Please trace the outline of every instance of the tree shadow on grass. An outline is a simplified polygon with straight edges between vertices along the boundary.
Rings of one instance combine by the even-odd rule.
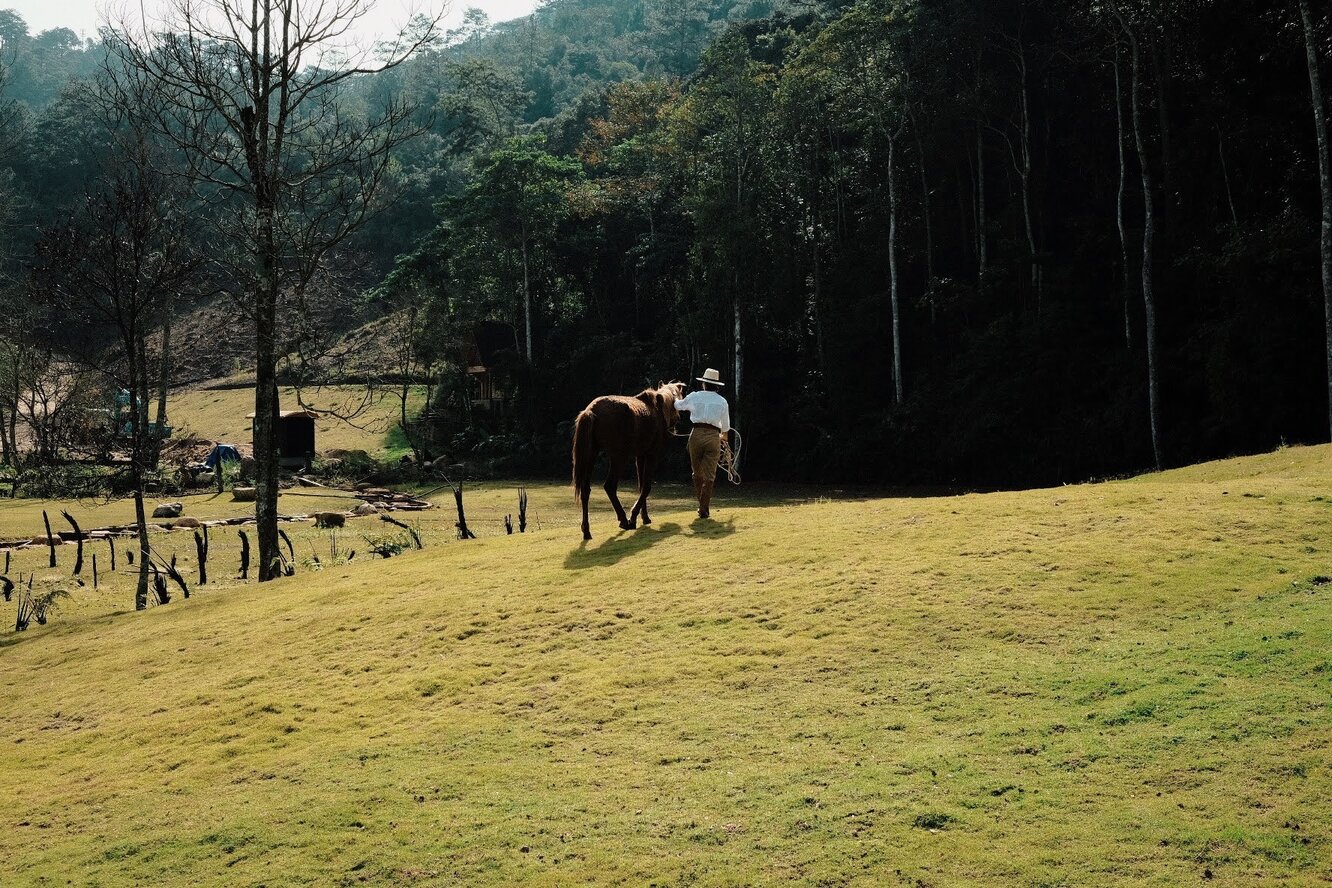
[[[564,567],[573,570],[612,565],[627,557],[643,552],[664,539],[681,534],[682,528],[678,523],[670,522],[665,524],[653,525],[630,531],[621,530],[594,547],[584,540],[566,556]]]

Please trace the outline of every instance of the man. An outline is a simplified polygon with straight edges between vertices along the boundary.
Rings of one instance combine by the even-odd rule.
[[[694,486],[699,505],[698,513],[700,518],[709,519],[709,507],[721,452],[722,442],[731,431],[727,400],[717,391],[724,386],[717,369],[708,368],[698,380],[702,388],[675,402],[676,411],[689,412],[693,427],[687,447],[691,462]]]

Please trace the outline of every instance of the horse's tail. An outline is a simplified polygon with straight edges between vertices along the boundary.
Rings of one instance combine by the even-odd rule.
[[[574,490],[575,502],[581,502],[582,489],[589,484],[596,455],[593,437],[595,414],[589,409],[585,409],[577,416],[574,428],[572,454],[572,481]]]

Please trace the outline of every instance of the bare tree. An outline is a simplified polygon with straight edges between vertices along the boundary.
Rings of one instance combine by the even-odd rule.
[[[1141,276],[1145,315],[1145,340],[1148,370],[1148,393],[1151,440],[1155,467],[1159,470],[1163,464],[1160,430],[1160,413],[1158,381],[1155,296],[1153,286],[1153,258],[1155,227],[1154,181],[1147,150],[1141,110],[1142,106],[1142,54],[1138,30],[1140,26],[1117,2],[1111,2],[1110,8],[1128,40],[1131,66],[1131,82],[1130,99],[1132,124],[1141,175],[1144,207],[1144,221]]]
[[[1326,340],[1329,406],[1329,427],[1332,431],[1332,160],[1330,156],[1326,107],[1321,81],[1321,68],[1318,53],[1318,38],[1308,0],[1298,0],[1306,51],[1306,57],[1318,156],[1321,203],[1320,243],[1321,279],[1325,305]]]
[[[886,180],[889,202],[888,257],[890,277],[890,302],[893,355],[894,403],[900,405],[904,398],[902,358],[897,235],[899,207],[895,176],[897,143],[905,126],[904,121],[895,131],[891,130],[885,132],[888,147]]]
[[[144,498],[145,474],[156,464],[161,432],[148,421],[154,361],[147,343],[150,334],[163,326],[176,294],[193,289],[203,264],[185,235],[183,196],[165,171],[168,167],[150,137],[149,118],[161,97],[150,81],[118,80],[111,74],[105,78],[94,103],[116,144],[108,167],[91,188],[78,213],[66,223],[45,231],[38,247],[38,280],[65,311],[82,306],[87,323],[78,328],[66,322],[65,348],[99,369],[116,389],[130,392],[128,429],[115,429],[120,445],[128,447],[128,471],[133,492],[140,553],[135,608],[147,608],[150,554]],[[108,328],[115,333],[109,342],[100,332]],[[147,85],[149,92],[134,90]]]
[[[393,148],[420,132],[410,105],[393,99],[364,117],[352,115],[338,103],[340,88],[356,77],[395,68],[434,39],[439,18],[416,17],[396,38],[371,50],[350,45],[351,35],[374,5],[369,0],[172,0],[155,28],[116,26],[111,47],[132,75],[161,84],[172,99],[160,126],[187,155],[193,180],[216,198],[209,221],[217,227],[218,243],[235,247],[236,295],[251,313],[255,329],[256,383],[254,432],[259,580],[279,577],[277,425],[278,314],[280,301],[302,291],[334,250],[366,220],[388,175]]]
[[[1032,193],[1033,159],[1031,139],[1031,123],[1028,51],[1023,32],[1024,23],[1020,18],[1015,36],[1006,37],[1011,61],[1018,76],[1018,120],[1012,124],[1019,134],[1016,147],[1007,131],[999,130],[1005,141],[1013,168],[1019,177],[1024,227],[1029,256],[1031,285],[1035,295],[1038,316],[1040,311],[1043,285],[1042,273],[1033,222]]]
[[[1125,148],[1125,134],[1120,67],[1121,41],[1116,37],[1115,45],[1114,72],[1118,169],[1118,181],[1116,197],[1116,222],[1120,244],[1122,277],[1121,281],[1124,319],[1124,336],[1126,349],[1132,350],[1131,296],[1132,292],[1129,244],[1124,212],[1127,181],[1127,168]]]
[[[922,114],[917,111],[917,101],[907,105],[909,121],[917,151],[917,163],[920,182],[921,200],[921,210],[925,239],[926,281],[926,296],[929,304],[931,327],[937,323],[937,304],[934,237],[932,215],[931,185],[929,179],[928,162],[924,142],[924,132],[921,120]]]
[[[389,341],[395,377],[393,392],[399,407],[398,426],[419,464],[427,458],[428,438],[419,434],[411,420],[410,403],[414,388],[423,384],[425,389],[425,410],[427,414],[433,394],[439,355],[436,346],[440,340],[437,332],[430,329],[431,314],[414,292],[412,300],[389,319]]]

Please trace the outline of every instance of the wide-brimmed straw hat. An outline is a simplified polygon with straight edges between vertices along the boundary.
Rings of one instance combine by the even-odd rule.
[[[696,378],[698,381],[720,386],[724,386],[726,384],[720,381],[720,374],[718,370],[711,368],[707,368],[702,376]]]

